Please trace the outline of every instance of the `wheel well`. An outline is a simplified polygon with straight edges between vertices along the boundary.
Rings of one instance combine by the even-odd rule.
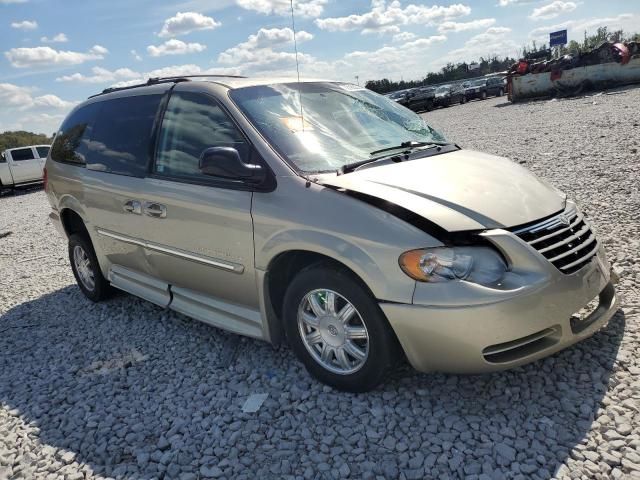
[[[66,233],[68,237],[74,234],[79,234],[85,236],[89,239],[90,238],[87,229],[83,220],[76,212],[68,208],[61,211],[61,220]]]
[[[273,343],[280,343],[284,338],[284,332],[282,323],[283,303],[287,288],[297,273],[308,266],[319,263],[328,263],[345,270],[352,274],[369,291],[368,287],[357,274],[344,264],[328,256],[314,252],[299,250],[282,253],[274,258],[269,265],[265,282],[265,294],[268,311],[271,339]]]

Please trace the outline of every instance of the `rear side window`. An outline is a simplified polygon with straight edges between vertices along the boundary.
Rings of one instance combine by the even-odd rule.
[[[102,107],[96,119],[92,132],[88,148],[87,166],[95,170],[124,175],[141,177],[145,176],[150,159],[150,146],[154,123],[162,95],[156,94],[117,98],[100,102]]]
[[[86,156],[88,140],[93,122],[100,108],[100,103],[92,103],[79,108],[72,113],[64,122],[55,138],[54,142],[51,148],[51,157],[54,161],[79,165],[84,165],[86,162]]]
[[[33,152],[31,148],[25,148],[21,149],[11,150],[11,156],[14,162],[15,161],[20,161],[31,160],[35,158]]]
[[[233,147],[237,149],[243,161],[248,161],[249,151],[249,146],[242,135],[233,122],[218,104],[210,96],[189,92],[174,92],[170,98],[163,120],[158,147],[155,168],[155,173],[168,176],[203,181],[211,181],[211,177],[202,174],[199,169],[199,160],[201,155],[207,148],[216,146]]]
[[[36,147],[36,149],[40,158],[46,158],[48,155],[50,147]]]

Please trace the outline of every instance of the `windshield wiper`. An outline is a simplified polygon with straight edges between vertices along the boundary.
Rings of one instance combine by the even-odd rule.
[[[409,150],[420,147],[433,145],[438,146],[444,146],[449,144],[442,142],[436,142],[432,141],[428,142],[407,141],[397,145],[388,147],[371,152],[370,153],[371,156],[386,152],[400,149],[404,149]]]
[[[377,150],[370,153],[371,156],[386,152],[397,150],[404,150],[398,154],[382,156],[345,164],[340,168],[339,173],[345,174],[354,171],[360,167],[367,164],[383,160],[394,158],[401,158],[400,154],[405,153],[409,153],[412,149],[422,147],[428,146],[432,148],[449,145],[448,143],[442,142],[427,142],[407,141],[395,146],[387,147],[383,149]]]

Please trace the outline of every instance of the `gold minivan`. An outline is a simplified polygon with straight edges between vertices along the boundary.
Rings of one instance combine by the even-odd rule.
[[[517,164],[503,158],[464,149],[446,139],[410,110],[364,88],[340,82],[207,76],[151,79],[143,85],[106,90],[76,107],[61,126],[46,163],[46,191],[52,207],[51,218],[68,240],[71,265],[80,289],[94,302],[106,298],[114,287],[215,326],[276,344],[286,339],[311,374],[331,386],[348,391],[366,391],[378,385],[404,356],[419,371],[484,372],[516,366],[547,356],[593,334],[613,316],[617,301],[609,266],[602,247],[580,210],[562,193]]]

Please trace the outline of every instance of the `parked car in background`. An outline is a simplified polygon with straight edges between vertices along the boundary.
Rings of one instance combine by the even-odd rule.
[[[0,191],[13,188],[19,186],[42,183],[43,179],[43,169],[50,147],[49,145],[37,145],[31,146],[9,149],[0,154]]]
[[[447,107],[453,104],[458,103],[462,104],[466,102],[465,93],[462,85],[444,85],[436,88],[435,93],[434,106]]]
[[[394,92],[389,95],[389,98],[402,106],[409,107],[410,102],[415,94],[415,89],[407,89]]]
[[[404,356],[420,371],[479,373],[515,367],[549,355],[586,338],[603,326],[616,311],[615,288],[603,247],[580,210],[565,195],[518,164],[501,157],[463,149],[443,137],[416,114],[365,88],[340,82],[263,79],[182,77],[150,80],[142,85],[108,90],[82,103],[70,113],[57,133],[46,167],[46,193],[52,208],[50,218],[67,241],[71,267],[83,295],[95,302],[106,298],[112,286],[217,327],[275,343],[285,339],[311,374],[331,386],[348,391],[369,391],[385,379]],[[583,313],[583,307],[595,299],[599,306]]]
[[[479,99],[485,99],[491,96],[500,96],[504,95],[505,87],[503,78],[499,77],[492,77],[488,78],[479,79],[469,82],[465,89],[465,94],[466,100]]]
[[[433,109],[435,104],[435,93],[436,89],[433,87],[421,87],[416,89],[413,96],[409,99],[408,108],[416,112],[425,111],[429,111]]]

